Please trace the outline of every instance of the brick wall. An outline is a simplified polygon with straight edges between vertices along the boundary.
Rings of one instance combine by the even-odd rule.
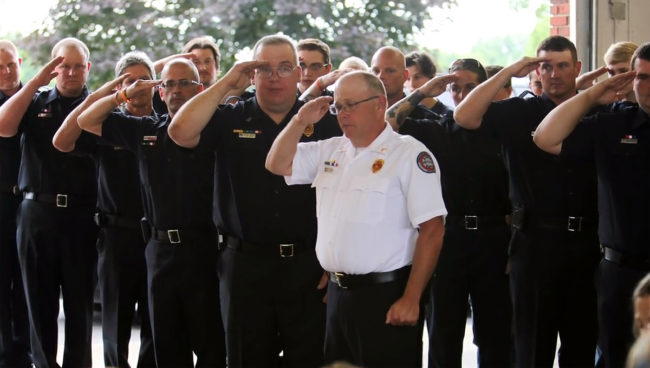
[[[569,21],[570,7],[569,0],[550,0],[551,5],[550,18],[551,35],[559,35],[567,37],[571,36],[570,35],[570,28]]]

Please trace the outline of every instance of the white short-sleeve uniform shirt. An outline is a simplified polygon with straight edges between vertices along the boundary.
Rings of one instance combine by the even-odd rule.
[[[316,250],[318,258],[323,268],[328,271],[355,274],[392,271],[412,263],[413,254],[420,224],[437,216],[443,216],[447,213],[441,194],[439,167],[434,157],[420,142],[409,136],[398,135],[388,124],[382,133],[367,147],[358,149],[344,136],[316,142],[300,143],[293,161],[292,175],[285,177],[287,184],[311,184],[316,188],[317,202],[318,232]]]

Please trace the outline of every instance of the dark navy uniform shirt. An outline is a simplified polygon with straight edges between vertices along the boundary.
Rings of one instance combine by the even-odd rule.
[[[316,226],[315,191],[308,185],[298,185],[288,186],[282,176],[275,175],[266,170],[264,166],[267,154],[275,138],[303,104],[298,100],[282,122],[277,124],[259,108],[255,97],[232,105],[222,105],[202,132],[199,146],[200,150],[216,151],[216,163],[214,221],[220,232],[252,243],[298,243],[315,244],[316,236]],[[335,117],[328,114],[300,137],[302,141],[317,141],[342,134]]]
[[[18,134],[13,137],[5,138],[0,136],[0,191],[5,191],[17,184],[18,174],[20,163],[20,135]],[[0,106],[5,103],[10,96],[5,95],[0,90]]]
[[[597,216],[597,203],[595,165],[588,163],[567,161],[543,151],[533,143],[533,135],[539,124],[556,105],[545,95],[526,99],[516,97],[492,103],[483,117],[482,126],[487,132],[503,145],[505,158],[510,180],[510,195],[513,207],[522,208],[530,215],[550,217],[582,216],[595,220]]]
[[[646,259],[650,258],[650,116],[636,105],[620,111],[600,113],[584,119],[570,136],[563,142],[561,156],[573,160],[584,160],[596,163],[598,175],[598,196],[600,216],[599,223],[599,234],[601,243],[623,252]]]
[[[125,147],[134,152],[137,158],[144,202],[144,212],[151,225],[160,230],[173,229],[208,229],[213,227],[211,223],[214,159],[214,154],[187,149],[176,145],[167,134],[167,128],[171,120],[167,114],[160,117],[133,117],[120,112],[112,112],[103,124],[102,139],[113,145]]]
[[[21,135],[22,162],[19,173],[19,187],[22,191],[49,194],[68,194],[90,197],[96,197],[96,172],[94,163],[90,158],[68,153],[61,152],[52,145],[52,138],[68,114],[84,100],[88,94],[88,90],[84,88],[82,95],[74,98],[62,97],[54,87],[53,89],[36,93],[33,100],[23,118],[19,128]],[[76,142],[77,147],[94,144],[93,137],[83,133]]]

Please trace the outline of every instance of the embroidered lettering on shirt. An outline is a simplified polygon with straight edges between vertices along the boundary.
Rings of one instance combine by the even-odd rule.
[[[376,173],[381,170],[384,164],[384,160],[382,159],[376,159],[372,165],[371,169],[373,173]]]
[[[144,146],[153,146],[156,144],[157,140],[157,136],[143,136],[143,141],[140,143]]]
[[[233,133],[238,134],[239,139],[240,138],[251,139],[257,138],[255,137],[263,132],[260,130],[251,130],[233,129]]]
[[[435,173],[436,171],[435,164],[433,159],[431,155],[427,152],[423,151],[418,154],[417,159],[416,158],[418,168],[424,172],[427,173]]]
[[[637,144],[638,142],[638,140],[636,136],[634,135],[625,135],[622,139],[621,137],[620,143],[625,144]]]
[[[46,108],[42,108],[44,109],[39,113],[38,113],[37,117],[40,118],[48,118],[53,116],[50,109]]]

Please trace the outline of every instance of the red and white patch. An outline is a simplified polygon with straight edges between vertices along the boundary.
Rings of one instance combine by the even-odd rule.
[[[434,173],[436,172],[435,163],[432,156],[427,152],[420,152],[417,157],[417,165],[419,169],[426,173]]]

